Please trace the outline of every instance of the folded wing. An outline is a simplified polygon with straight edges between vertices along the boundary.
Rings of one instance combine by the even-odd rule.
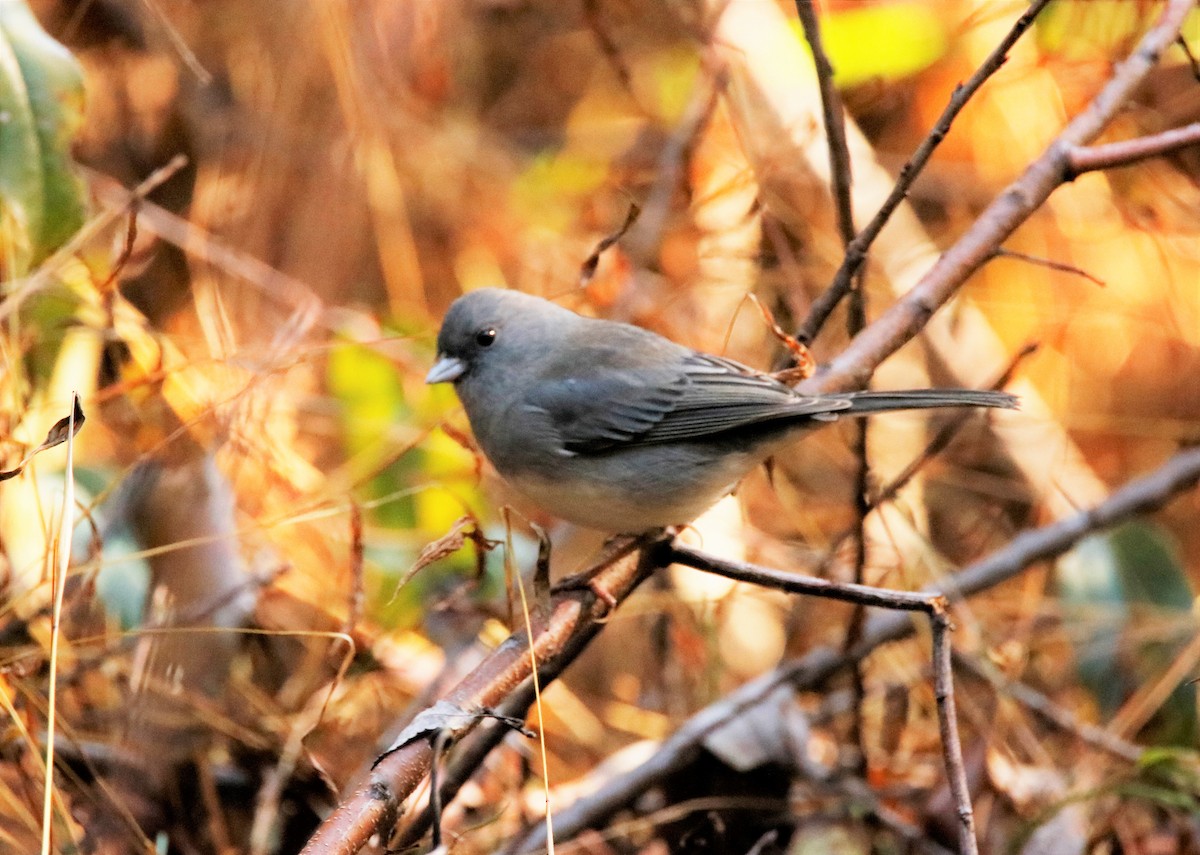
[[[581,377],[574,373],[546,377],[530,400],[531,406],[547,414],[561,441],[562,454],[593,454],[646,444],[712,439],[728,432],[780,421],[808,418],[824,420],[853,406],[847,397],[805,397],[769,377],[733,361],[691,351],[676,361],[643,368],[626,368],[594,377]]]

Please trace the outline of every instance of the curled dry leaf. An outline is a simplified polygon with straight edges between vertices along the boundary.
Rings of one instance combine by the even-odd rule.
[[[440,699],[432,706],[419,713],[401,732],[394,741],[373,763],[373,767],[389,755],[409,743],[421,738],[431,738],[443,732],[456,740],[483,718],[492,718],[528,737],[536,735],[525,727],[523,719],[500,714],[490,709],[481,707],[465,709],[445,699]]]
[[[617,231],[601,240],[581,266],[580,273],[580,287],[586,287],[594,276],[602,253],[617,242],[631,227],[636,221],[641,212],[639,206],[631,203],[625,219]]]
[[[811,377],[815,373],[816,363],[809,349],[799,340],[785,331],[778,323],[771,312],[755,294],[748,294],[749,298],[759,310],[764,320],[775,336],[791,354],[793,365],[789,368],[773,373],[774,378],[788,385],[793,385]]]
[[[469,539],[474,545],[476,552],[477,572],[483,574],[483,557],[495,544],[483,535],[475,518],[469,514],[457,519],[446,534],[425,546],[412,566],[398,582],[396,592],[403,588],[418,572],[463,548]]]
[[[81,407],[79,396],[73,395],[73,413],[61,419],[49,430],[45,439],[40,445],[27,454],[15,468],[7,471],[0,471],[0,481],[8,480],[20,474],[31,459],[37,454],[66,442],[70,435],[77,434],[84,422],[86,417]]]

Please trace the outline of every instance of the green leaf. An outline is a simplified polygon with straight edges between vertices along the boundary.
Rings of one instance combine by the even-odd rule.
[[[83,73],[73,56],[43,30],[24,0],[0,0],[0,280],[23,275],[63,243],[83,224],[85,213],[85,188],[73,169],[69,145],[83,121]]]
[[[330,392],[340,403],[344,441],[350,454],[357,459],[362,470],[372,473],[366,486],[370,499],[396,498],[375,508],[372,516],[383,525],[401,528],[411,527],[416,523],[412,497],[405,493],[418,479],[421,450],[415,449],[387,463],[398,445],[392,437],[393,428],[412,421],[412,413],[405,400],[403,386],[396,366],[385,357],[361,345],[347,343],[337,346],[331,353],[327,368],[327,381]]]

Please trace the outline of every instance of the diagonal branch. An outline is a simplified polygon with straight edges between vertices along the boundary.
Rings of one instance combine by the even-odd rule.
[[[400,806],[429,773],[433,752],[430,739],[416,738],[392,750],[378,760],[367,779],[327,817],[302,851],[308,855],[353,855],[377,833],[387,839]],[[534,619],[532,651],[543,673],[559,673],[601,629],[610,609],[590,590],[583,588],[556,593],[545,615]],[[444,697],[442,701],[465,711],[496,707],[528,681],[531,674],[530,638],[518,631]],[[663,541],[641,540],[642,550],[601,567],[595,579],[617,602],[630,594],[660,563],[656,549]]]
[[[1194,122],[1188,125],[1133,139],[1092,146],[1078,147],[1069,153],[1065,179],[1069,181],[1086,172],[1126,166],[1148,159],[1200,144],[1200,122]]]

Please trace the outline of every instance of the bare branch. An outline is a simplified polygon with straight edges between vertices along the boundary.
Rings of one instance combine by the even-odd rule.
[[[852,583],[841,583],[818,577],[777,570],[745,562],[724,559],[675,542],[668,553],[670,562],[681,564],[728,578],[791,593],[822,597],[861,605],[906,611],[919,611],[932,615],[936,609],[930,595],[918,592],[894,590]]]
[[[830,164],[830,174],[839,230],[844,246],[849,247],[855,235],[851,194],[852,166],[847,140],[843,105],[833,79],[834,71],[823,47],[819,23],[811,0],[796,0],[797,12],[813,55],[821,100]],[[867,558],[866,519],[870,511],[869,498],[870,465],[868,457],[868,420],[859,420],[854,425],[851,451],[856,461],[853,499],[855,519],[853,560],[854,582],[861,586],[864,581]],[[846,330],[851,338],[866,326],[866,307],[861,268],[851,280]],[[861,716],[861,706],[865,691],[863,676],[856,668],[852,678],[855,701],[849,737],[859,749],[860,766],[865,762]],[[844,646],[848,649],[859,642],[866,614],[860,604],[849,617],[844,638]]]
[[[1065,180],[1070,181],[1087,172],[1126,166],[1192,146],[1200,145],[1200,121],[1185,126],[1142,137],[1100,145],[1073,148],[1068,154]]]
[[[850,189],[852,181],[852,167],[846,135],[843,105],[833,80],[834,70],[823,47],[819,23],[811,0],[796,0],[797,13],[813,55],[822,105],[830,163],[832,191],[836,209],[838,226],[844,244],[849,244],[855,235]]]
[[[968,855],[977,855],[978,850],[973,813],[957,723],[957,715],[953,692],[952,651],[949,638],[951,626],[949,617],[944,608],[937,611],[932,617],[934,686],[943,755],[950,789],[955,801],[959,822],[959,851]]]

